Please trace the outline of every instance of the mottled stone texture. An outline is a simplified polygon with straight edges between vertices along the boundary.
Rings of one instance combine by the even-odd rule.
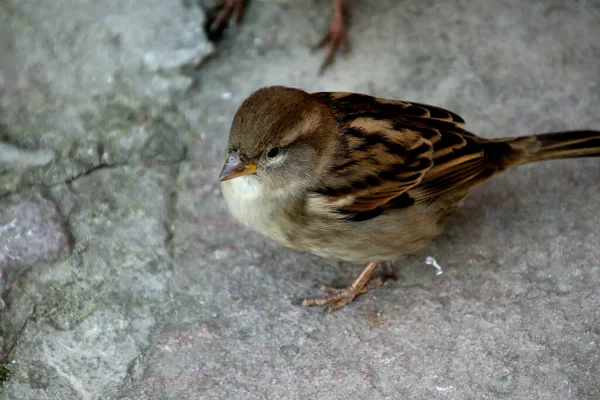
[[[54,261],[62,251],[68,248],[68,235],[62,227],[62,218],[55,204],[39,195],[33,197],[33,199],[22,196],[11,196],[0,201],[0,268],[29,266],[39,260]]]
[[[205,17],[194,1],[12,0],[0,2],[0,286],[4,308],[0,312],[0,399],[526,399],[600,399],[600,159],[568,160],[520,167],[475,190],[462,209],[448,221],[446,233],[421,254],[391,263],[398,278],[332,315],[294,305],[298,297],[319,294],[318,283],[348,283],[362,268],[286,249],[234,223],[223,203],[216,183],[230,122],[238,105],[252,91],[264,85],[283,84],[313,90],[343,90],[436,104],[462,114],[473,131],[485,137],[510,136],[533,132],[600,127],[600,3],[596,1],[451,0],[447,1],[347,0],[352,50],[321,76],[316,75],[324,53],[309,51],[328,24],[332,1],[250,1],[243,25],[229,27],[216,55],[200,29]],[[424,261],[431,255],[444,267],[441,276]]]

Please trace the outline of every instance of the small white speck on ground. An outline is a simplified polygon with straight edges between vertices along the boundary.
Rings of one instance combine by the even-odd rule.
[[[437,390],[441,392],[444,392],[449,391],[453,389],[453,386],[443,387],[438,387],[440,386],[436,387],[436,391]]]
[[[428,256],[425,261],[426,264],[429,265],[433,265],[436,270],[436,275],[440,275],[443,273],[443,269],[442,268],[438,263],[434,257]]]

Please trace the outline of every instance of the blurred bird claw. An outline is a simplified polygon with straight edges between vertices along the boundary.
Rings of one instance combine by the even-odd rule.
[[[325,58],[319,69],[319,75],[323,73],[326,68],[331,64],[336,51],[339,47],[344,53],[348,52],[349,48],[347,36],[344,25],[343,13],[339,12],[335,12],[332,18],[328,32],[323,35],[323,36],[315,47],[317,49],[322,47],[329,42],[329,48]]]
[[[230,18],[233,12],[235,15],[235,19],[238,24],[241,20],[243,15],[245,0],[221,0],[215,5],[215,9],[220,10],[220,11],[213,24],[212,23],[211,31],[216,31],[220,29],[226,25]]]

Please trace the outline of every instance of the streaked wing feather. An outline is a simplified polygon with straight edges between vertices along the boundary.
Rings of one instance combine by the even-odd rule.
[[[489,148],[495,146],[491,142],[480,139],[462,128],[464,121],[460,116],[450,111],[423,104],[388,100],[352,93],[315,93],[333,108],[340,123],[340,140],[341,144],[329,174],[320,184],[317,193],[328,197],[331,205],[354,220],[368,219],[380,214],[387,208],[407,207],[417,201],[425,201],[479,176],[483,172],[495,166],[489,159]],[[507,145],[500,143],[490,154],[505,153]]]
[[[330,198],[332,204],[345,204],[338,209],[344,212],[361,212],[374,209],[387,203],[392,199],[418,184],[432,165],[431,157],[433,150],[431,143],[416,132],[406,130],[400,133],[390,128],[389,121],[362,117],[348,124],[340,133],[342,146],[338,151],[331,169],[319,186],[317,192]],[[344,199],[352,199],[346,203]]]

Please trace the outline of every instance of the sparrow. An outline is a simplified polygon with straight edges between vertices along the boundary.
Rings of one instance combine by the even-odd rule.
[[[337,49],[339,48],[346,54],[348,50],[348,41],[345,28],[343,0],[333,0],[333,12],[328,31],[324,34],[315,47],[317,49],[322,47],[329,43],[330,44],[324,60],[319,69],[319,75],[330,65]],[[232,15],[235,14],[235,19],[237,23],[241,22],[245,5],[245,0],[222,0],[215,4],[214,10],[210,10],[208,14],[208,18],[205,25],[205,29],[209,38],[214,39],[220,38],[222,32]]]
[[[351,302],[355,297],[383,283],[372,276],[380,263],[418,252],[442,232],[444,220],[459,207],[473,187],[510,168],[526,163],[563,158],[600,156],[600,131],[584,130],[495,139],[482,139],[463,128],[464,120],[453,112],[426,104],[377,98],[362,94],[339,92],[308,92],[293,88],[275,86],[260,89],[244,100],[234,116],[228,140],[226,159],[219,177],[222,194],[232,215],[241,223],[283,245],[333,260],[367,264],[363,271],[346,288],[322,287],[331,295],[306,299],[301,303],[306,306],[327,305],[326,311],[336,310]]]

